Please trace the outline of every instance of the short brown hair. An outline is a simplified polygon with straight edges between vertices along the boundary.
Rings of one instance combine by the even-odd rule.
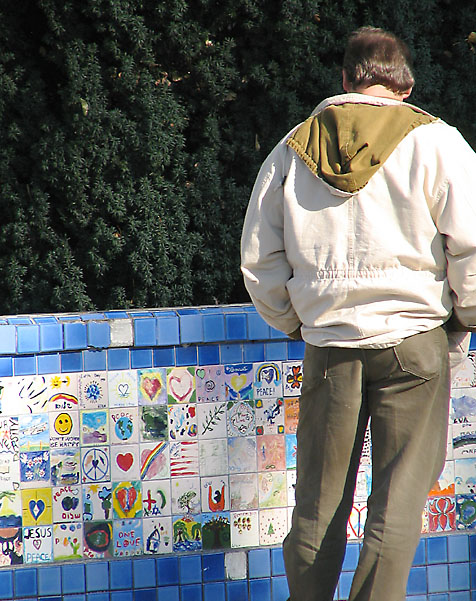
[[[413,87],[415,82],[413,72],[411,55],[408,46],[395,35],[380,28],[368,27],[361,27],[350,35],[344,57],[343,65],[349,84],[354,90],[363,86],[367,87],[372,85],[379,84],[396,93],[401,93]]]

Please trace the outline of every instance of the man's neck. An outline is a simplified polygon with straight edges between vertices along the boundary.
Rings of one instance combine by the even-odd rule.
[[[406,99],[410,94],[411,90],[403,93],[396,93],[382,85],[377,84],[366,87],[360,88],[353,90],[353,92],[376,97],[389,98],[395,100],[402,101]]]

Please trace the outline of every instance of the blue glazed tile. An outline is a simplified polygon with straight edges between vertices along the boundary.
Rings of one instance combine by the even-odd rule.
[[[426,565],[426,539],[422,538],[421,538],[418,545],[414,556],[413,563],[412,565],[416,566],[419,565]]]
[[[352,583],[353,576],[354,574],[350,572],[342,572],[339,579],[339,599],[347,599],[349,595]]]
[[[75,322],[81,319],[79,315],[58,315],[57,318],[59,322]]]
[[[284,562],[283,551],[281,547],[271,549],[271,572],[273,576],[281,576],[285,574],[285,567]]]
[[[287,360],[287,342],[270,342],[265,344],[265,361],[272,361]]]
[[[37,355],[37,374],[43,374],[56,373],[60,371],[60,358],[58,353],[52,353],[54,354]]]
[[[34,323],[41,324],[53,323],[57,323],[57,318],[53,315],[47,316],[49,315],[40,315],[42,316],[35,317],[32,319]]]
[[[146,559],[142,558],[140,559],[136,559],[132,562],[133,567],[134,588],[147,588],[156,586],[155,560],[151,557]]]
[[[124,589],[132,588],[132,560],[126,560],[124,561],[116,562],[112,561],[109,566],[110,582],[110,586],[111,590]]]
[[[156,317],[161,318],[171,316],[177,316],[177,314],[175,311],[171,310],[160,310],[156,311],[153,311],[152,314]]]
[[[147,588],[149,589],[145,589],[135,590],[134,595],[134,601],[156,601],[157,599],[157,592],[155,588]]]
[[[271,601],[271,580],[268,578],[264,578],[262,579],[255,579],[250,581],[249,586],[250,597],[250,601]]]
[[[111,342],[110,324],[107,322],[96,322],[92,321],[87,324],[87,333],[88,345],[91,347],[101,349],[108,348]]]
[[[162,601],[179,601],[179,586],[165,586],[158,589],[158,598]]]
[[[107,362],[107,350],[87,350],[83,351],[84,371],[102,371],[106,370]]]
[[[159,346],[171,346],[180,344],[179,322],[179,318],[170,316],[171,317],[162,317],[158,318],[157,323],[158,333],[157,340]]]
[[[232,341],[247,340],[247,315],[243,313],[239,314],[225,314],[226,340]]]
[[[343,565],[342,567],[343,571],[355,571],[358,561],[360,552],[359,545],[354,543],[348,543],[346,549]]]
[[[225,585],[222,581],[222,583],[209,583],[204,585],[203,589],[204,597],[204,601],[225,601]],[[264,599],[260,601],[265,601]]]
[[[471,584],[471,589],[475,589],[476,591],[476,563],[470,563],[469,566],[470,570]]]
[[[163,348],[157,348],[153,349],[153,367],[160,367],[175,366],[175,354],[174,347],[165,347]]]
[[[261,362],[265,360],[265,348],[264,343],[253,342],[255,343],[246,343],[243,345],[244,355],[244,362]]]
[[[81,319],[86,322],[94,320],[103,320],[107,319],[105,313],[86,313],[81,315]]]
[[[105,312],[105,316],[110,319],[125,319],[129,318],[129,316],[127,312],[123,311],[107,311],[109,312]]]
[[[472,561],[476,561],[476,534],[470,534],[469,537],[470,556],[470,560]]]
[[[476,335],[474,333],[471,335],[470,344],[470,348],[471,350],[475,350],[476,348]]]
[[[197,314],[200,312],[197,308],[189,307],[183,307],[178,309],[177,310],[177,314],[180,315],[188,315]]]
[[[285,339],[287,338],[286,334],[285,334],[279,330],[276,329],[272,327],[270,327],[270,338],[273,339]]]
[[[471,601],[471,595],[470,591],[461,591],[459,592],[451,592],[449,596],[449,601]]]
[[[80,323],[73,322],[75,323],[66,323],[63,325],[64,333],[64,350],[76,350],[83,349],[87,348],[87,328],[86,324],[79,322]]]
[[[23,375],[31,375],[36,374],[36,358],[33,354],[28,356],[18,356],[14,358],[14,374],[18,376]]]
[[[66,564],[61,567],[62,575],[62,587],[63,593],[80,593],[85,592],[85,568],[84,564],[78,565],[71,564],[71,565]]]
[[[30,325],[26,326],[17,326],[17,353],[32,353],[39,352],[40,348],[40,336],[39,338],[40,327],[37,325]]]
[[[253,549],[248,552],[249,575],[249,579],[256,578],[270,577],[271,573],[270,550],[265,548],[263,549]]]
[[[133,601],[133,594],[132,590],[128,591],[114,591],[110,593],[110,601]]]
[[[133,318],[137,318],[150,317],[152,316],[152,312],[148,311],[140,310],[131,310],[133,311],[128,311],[129,316]]]
[[[224,553],[216,553],[214,554],[207,554],[202,556],[202,565],[203,581],[206,582],[224,580],[225,576]]]
[[[14,589],[16,597],[26,597],[30,595],[37,596],[37,568],[29,568],[27,569],[16,570],[14,576]]]
[[[107,361],[109,370],[121,370],[130,368],[130,354],[129,349],[125,348],[119,348],[115,349],[107,349]]]
[[[462,563],[455,563],[449,565],[449,584],[450,582],[449,591],[460,591],[465,590],[470,588],[469,567],[467,562]]]
[[[167,557],[163,558],[156,558],[157,578],[157,583],[160,585],[174,585],[179,583],[178,568],[178,559],[175,557]]]
[[[248,328],[248,340],[268,340],[270,337],[270,327],[262,318],[259,314],[255,313],[250,313],[246,315]]]
[[[448,601],[448,594],[446,593],[438,593],[440,594],[429,595],[428,597],[428,601]]]
[[[11,570],[4,571],[0,571],[0,599],[13,599],[13,574]]]
[[[427,578],[426,567],[422,566],[423,567],[412,567],[410,571],[409,576],[407,583],[407,588],[406,592],[409,595],[427,594]]]
[[[272,601],[286,601],[289,597],[289,589],[287,579],[283,576],[271,578],[272,582]]]
[[[94,592],[92,593],[88,593],[87,596],[87,601],[110,601],[109,594],[109,592]]]
[[[201,584],[193,584],[191,585],[186,585],[181,587],[181,601],[202,601],[202,588]]]
[[[134,332],[134,343],[136,347],[151,347],[156,345],[157,341],[157,322],[155,318],[142,318],[133,320]]]
[[[448,537],[448,558],[450,563],[456,562],[469,561],[469,540],[467,535],[459,535],[457,536],[452,536]]]
[[[288,353],[288,360],[303,360],[304,356],[305,347],[305,343],[302,341],[287,341]]]
[[[427,595],[421,595],[413,596],[413,595],[406,598],[410,600],[411,601],[428,601],[428,599]]]
[[[443,563],[448,561],[447,549],[447,536],[440,536],[442,537],[427,538],[427,555],[429,564],[439,563]]]
[[[0,325],[0,354],[14,354],[16,351],[16,329],[14,325]]]
[[[192,366],[197,365],[197,346],[194,345],[185,347],[180,346],[176,347],[175,351],[176,357],[176,366]]]
[[[202,314],[192,314],[190,315],[180,315],[179,319],[180,323],[180,340],[182,344],[186,344],[203,342],[203,335]]]
[[[131,368],[134,369],[145,368],[152,367],[152,349],[133,349],[130,351],[131,359]]]
[[[447,564],[438,565],[429,565],[427,569],[428,579],[428,592],[432,593],[435,592],[445,592],[449,590],[448,572],[448,568]]]
[[[225,364],[240,363],[243,361],[242,356],[242,344],[233,344],[231,345],[220,345],[220,363]]]
[[[216,365],[220,364],[219,345],[199,345],[198,348],[198,365]]]
[[[78,372],[82,371],[83,366],[82,361],[82,352],[72,352],[70,353],[60,353],[61,369],[62,372]]]
[[[180,572],[180,583],[183,584],[202,583],[202,576],[201,555],[193,555],[179,558]]]
[[[73,594],[71,595],[63,595],[63,601],[87,601],[86,599],[86,595],[84,594]]]
[[[86,573],[86,588],[87,592],[98,591],[104,590],[108,585],[109,581],[108,566],[108,562],[101,562],[97,563],[89,563],[85,565]]]
[[[61,595],[61,571],[60,566],[43,566],[38,571],[38,591],[39,595]]]
[[[248,581],[244,580],[236,581],[227,582],[226,585],[227,597],[228,601],[248,601]]]
[[[0,376],[5,377],[12,376],[13,374],[13,358],[11,357],[0,357]]]
[[[50,596],[44,597],[46,596],[41,596],[37,598],[37,601],[62,601],[62,597],[60,596]]]
[[[204,342],[220,342],[225,340],[225,320],[223,314],[206,314],[202,315],[203,331],[203,338]]]
[[[9,324],[20,325],[27,325],[32,323],[30,318],[28,317],[10,317],[6,319]]]

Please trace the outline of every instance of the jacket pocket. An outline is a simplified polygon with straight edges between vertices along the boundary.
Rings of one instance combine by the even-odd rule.
[[[448,355],[448,342],[446,334],[441,326],[434,329],[408,337],[393,349],[395,356],[402,371],[406,372],[425,380],[429,380],[440,374],[445,367],[445,359]]]

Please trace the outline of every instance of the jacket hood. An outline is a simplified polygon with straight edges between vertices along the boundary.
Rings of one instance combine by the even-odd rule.
[[[405,136],[418,126],[428,124],[436,120],[433,116],[410,104],[358,94],[344,94],[326,100],[318,106],[311,116],[294,130],[286,142],[306,164],[313,173],[331,186],[347,193],[354,193],[363,188],[382,165]]]

